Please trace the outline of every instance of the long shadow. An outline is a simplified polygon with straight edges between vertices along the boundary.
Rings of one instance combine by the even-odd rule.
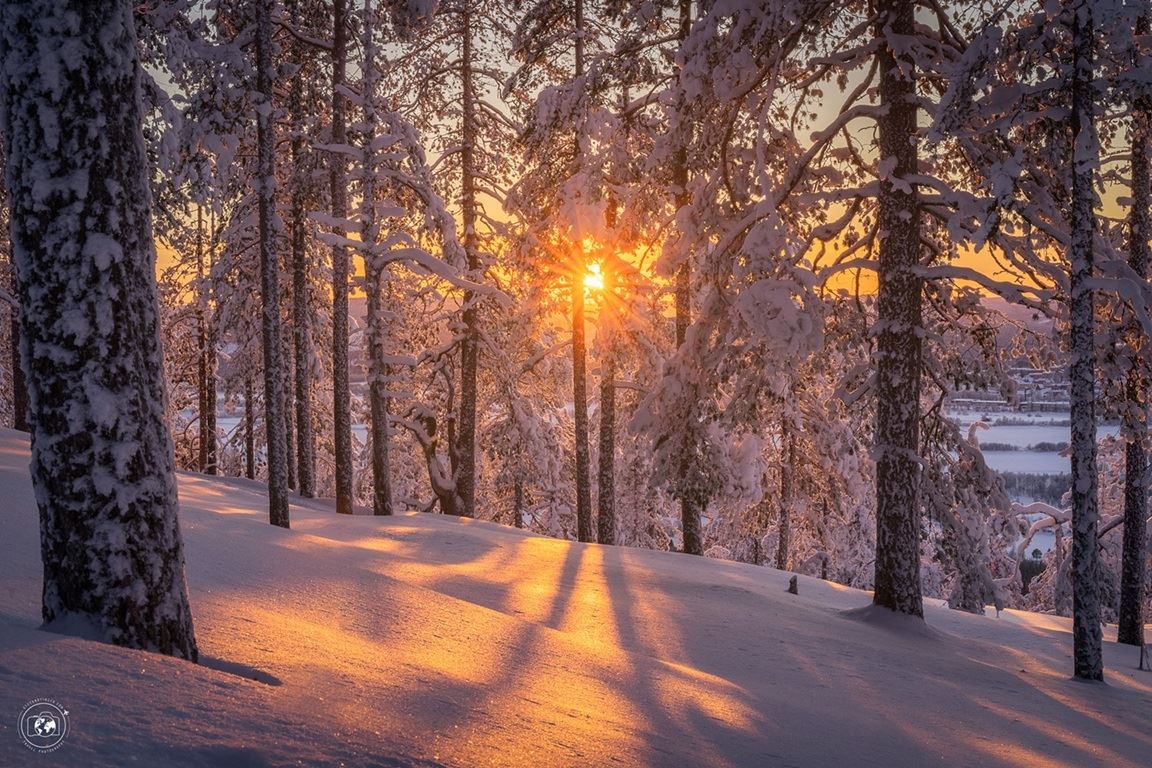
[[[876,627],[862,633],[859,625],[843,634],[856,642],[833,653],[821,645],[789,644],[790,666],[823,684],[843,712],[862,714],[849,723],[826,719],[829,727],[847,736],[850,728],[863,731],[865,738],[850,736],[863,753],[870,752],[889,761],[903,757],[911,764],[940,762],[942,755],[962,764],[1009,768],[1025,768],[1042,765],[1139,765],[1130,755],[1147,755],[1152,748],[1152,736],[1137,736],[1132,728],[1124,729],[1107,719],[1118,719],[1126,710],[1116,705],[1123,701],[1130,713],[1139,694],[1082,686],[1067,680],[1037,682],[1030,677],[1042,673],[1029,657],[1030,670],[1017,675],[1005,668],[1006,658],[994,659],[1003,649],[941,633],[937,637],[911,636]],[[1108,735],[1102,739],[1096,727],[1092,743],[1085,742],[1081,731],[1064,729],[1065,724],[1087,721],[1092,700],[1103,710],[1096,719]],[[1047,684],[1065,690],[1083,704],[1086,709],[1071,708],[1040,686]],[[978,658],[986,652],[994,661]]]
[[[649,727],[648,746],[656,756],[653,765],[680,766],[707,756],[708,764],[738,766],[765,766],[782,765],[783,757],[770,741],[777,727],[758,706],[760,702],[735,686],[720,688],[723,684],[716,680],[707,686],[697,678],[685,676],[681,681],[687,690],[679,692],[683,698],[678,710],[675,702],[668,700],[668,677],[676,672],[665,660],[670,657],[659,638],[646,638],[637,633],[636,599],[629,581],[629,572],[619,547],[604,547],[606,591],[610,599],[621,647],[651,657],[654,663],[635,665],[632,682],[637,686],[637,703],[641,704]],[[676,625],[675,617],[669,615],[663,642],[682,642],[683,638],[671,639]],[[746,720],[744,724],[728,721],[728,712]],[[709,673],[707,666],[698,666],[702,672]]]
[[[282,686],[282,681],[277,677],[252,666],[208,656],[201,655],[198,662],[201,666],[221,672],[272,686]]]

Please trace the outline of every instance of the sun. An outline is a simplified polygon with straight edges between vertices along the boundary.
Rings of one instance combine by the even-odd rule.
[[[604,276],[599,263],[594,262],[588,265],[587,271],[584,277],[583,282],[586,289],[597,291],[602,291],[604,288]]]

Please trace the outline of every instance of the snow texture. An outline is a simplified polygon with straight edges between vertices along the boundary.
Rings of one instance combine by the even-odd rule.
[[[21,353],[29,384],[32,460],[44,556],[43,619],[67,631],[84,624],[109,642],[196,658],[185,590],[171,439],[168,435],[154,276],[155,262],[147,163],[141,130],[140,71],[130,3],[69,4],[5,4],[0,10],[0,88],[11,210],[13,255],[18,270],[22,304]]]
[[[416,514],[390,517],[335,516],[331,500],[293,500],[291,532],[266,525],[264,485],[252,481],[181,475],[190,583],[206,662],[199,665],[36,631],[39,582],[35,509],[22,433],[0,431],[0,523],[6,532],[0,552],[0,765],[73,766],[356,766],[836,766],[1144,766],[1152,743],[1146,724],[1152,681],[1136,669],[1137,649],[1105,642],[1110,685],[1088,686],[1070,680],[1070,621],[1008,610],[999,618],[976,616],[925,604],[927,624],[869,606],[870,594],[801,576],[797,597],[785,592],[790,574],[766,568],[658,552],[543,539],[485,522]],[[27,752],[14,730],[23,703],[40,695],[55,698],[72,712],[68,739],[50,758]]]

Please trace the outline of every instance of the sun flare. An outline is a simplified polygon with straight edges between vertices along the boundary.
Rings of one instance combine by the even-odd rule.
[[[586,289],[597,291],[602,291],[605,285],[604,280],[604,276],[599,263],[593,263],[589,265],[583,281]]]

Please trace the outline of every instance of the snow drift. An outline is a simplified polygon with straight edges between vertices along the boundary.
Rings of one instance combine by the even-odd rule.
[[[1136,671],[1137,649],[1106,643],[1107,685],[1072,682],[1068,620],[1022,613],[977,617],[927,605],[928,627],[868,608],[869,594],[801,577],[798,597],[786,593],[788,573],[673,554],[556,541],[481,522],[427,515],[337,517],[330,501],[293,500],[291,532],[267,525],[263,487],[250,481],[180,475],[180,494],[189,586],[203,665],[39,631],[40,570],[37,519],[28,473],[27,435],[2,430],[0,439],[0,725],[0,765],[7,766],[818,766],[1143,766],[1151,752],[1152,673]],[[17,720],[26,701],[51,697],[69,709],[68,735],[56,752],[37,755],[21,742]]]

